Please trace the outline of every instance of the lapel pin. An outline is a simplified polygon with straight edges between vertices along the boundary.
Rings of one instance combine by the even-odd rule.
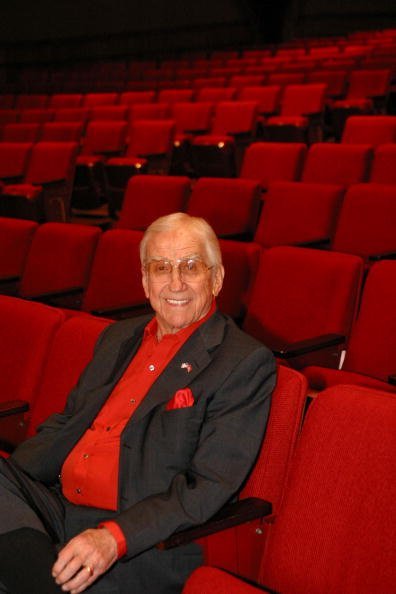
[[[187,362],[183,362],[181,365],[181,368],[187,370],[187,373],[190,373],[192,370],[192,366],[191,364]]]

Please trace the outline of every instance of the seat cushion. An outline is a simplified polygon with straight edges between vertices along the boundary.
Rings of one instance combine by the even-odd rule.
[[[304,375],[306,376],[311,387],[317,390],[321,390],[335,385],[344,384],[348,384],[359,385],[371,388],[383,390],[385,391],[396,392],[396,387],[377,379],[376,378],[348,371],[327,368],[316,366],[308,366],[302,370]]]
[[[21,196],[29,200],[34,200],[38,198],[41,193],[43,188],[39,185],[25,184],[16,184],[14,185],[8,185],[3,188],[3,194],[15,196]]]
[[[267,121],[267,125],[272,126],[292,126],[296,127],[303,128],[307,127],[309,122],[308,118],[301,116],[272,116]]]

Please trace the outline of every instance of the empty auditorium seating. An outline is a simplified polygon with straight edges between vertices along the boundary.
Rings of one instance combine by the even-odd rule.
[[[0,142],[0,179],[5,183],[17,183],[22,181],[26,172],[33,143],[27,142]]]
[[[136,103],[149,103],[155,101],[155,91],[151,90],[146,91],[125,91],[120,94],[120,104],[124,104],[129,105]]]
[[[98,105],[100,106],[95,106],[90,109],[89,116],[89,121],[95,120],[116,121],[120,120],[122,121],[127,119],[128,115],[128,107],[125,105]]]
[[[268,187],[260,217],[254,237],[255,241],[265,248],[277,245],[313,245],[313,247],[328,244],[333,238],[339,212],[343,199],[344,191],[342,186],[334,184],[325,184],[301,182],[271,182]]]
[[[135,122],[138,120],[163,120],[169,117],[170,109],[170,105],[167,103],[161,103],[157,102],[153,103],[148,102],[146,103],[135,103],[129,106],[129,122]]]
[[[122,154],[126,148],[127,130],[127,121],[89,121],[84,137],[82,150],[77,159],[75,177],[73,185],[72,207],[76,209],[93,209],[105,202],[105,193],[104,162],[108,158]]]
[[[48,109],[24,109],[20,111],[19,121],[22,123],[37,123],[41,124],[45,122],[51,121],[53,117],[53,111]]]
[[[372,148],[370,145],[333,143],[316,143],[311,146],[306,157],[301,179],[305,182],[340,184],[346,186],[350,184],[367,181],[370,167],[373,156]]]
[[[371,116],[351,116],[347,118],[342,136],[342,143],[363,144],[369,144],[373,146],[386,143],[391,143],[396,141],[396,116],[382,115],[373,115]]]
[[[242,87],[239,92],[238,99],[246,101],[258,101],[258,113],[265,116],[275,115],[279,109],[281,93],[281,85],[252,86],[254,85]]]
[[[341,592],[348,594],[380,592],[391,592],[396,579],[395,528],[395,474],[394,451],[396,444],[396,400],[392,394],[353,386],[339,386],[320,393],[309,409],[296,450],[284,495],[278,512],[269,517],[268,538],[262,558],[260,576],[256,587],[214,567],[201,567],[194,572],[185,585],[183,594],[254,594],[276,592],[287,594],[306,592],[318,594]]]
[[[67,223],[46,223],[39,226],[34,235],[27,257],[20,284],[18,293],[21,297],[40,300],[72,307],[78,307],[81,299],[81,293],[87,284],[89,272],[96,247],[101,231],[97,227],[71,224]]]
[[[18,122],[14,123],[8,123],[4,125],[2,135],[2,141],[11,142],[36,142],[39,138],[41,130],[41,125],[38,123],[25,123]]]
[[[120,229],[127,229],[144,230],[157,218],[171,213],[185,210],[187,199],[190,192],[190,181],[188,177],[184,176],[169,176],[143,175],[131,177],[126,190],[122,205],[113,204],[114,211],[120,210],[116,227]]]
[[[83,107],[68,107],[64,108],[58,108],[54,110],[54,116],[52,120],[62,122],[80,122],[84,124],[87,122],[89,114],[89,108]]]
[[[309,353],[310,360],[314,355],[321,358],[321,346],[329,345],[333,344],[331,334],[349,336],[351,324],[355,314],[363,270],[363,261],[356,256],[299,247],[280,246],[263,250],[255,280],[251,293],[243,326],[246,331],[259,339],[272,348],[277,355],[297,366],[301,363],[295,357]],[[335,343],[330,359],[325,355],[328,366],[337,366],[339,354]]]
[[[396,186],[370,183],[371,184],[355,184],[350,187],[345,196],[339,216],[332,245],[332,249],[339,252],[353,253],[367,259],[396,252],[396,237],[395,233],[396,223]]]
[[[343,364],[341,369],[328,369],[324,367],[310,366],[303,371],[313,389],[320,390],[332,385],[348,383],[366,386],[396,392],[396,363],[395,359],[396,313],[394,305],[396,297],[396,261],[386,260],[374,264],[370,270],[363,290],[362,299],[357,318],[352,328],[350,339]]]
[[[21,277],[33,236],[38,226],[36,222],[4,217],[0,217],[0,292],[5,293],[5,283],[17,281]]]
[[[12,216],[40,221],[44,220],[51,221],[68,221],[70,206],[70,198],[78,146],[75,142],[37,142],[33,147],[23,183],[18,184],[6,185],[0,197],[0,213],[4,216]]]
[[[255,139],[258,113],[258,103],[253,101],[222,101],[216,104],[212,127],[210,133],[198,136],[194,140],[191,148],[193,169],[196,176],[231,177],[235,176],[239,167],[244,148]]]
[[[96,249],[87,287],[83,297],[81,309],[100,315],[104,315],[114,318],[135,315],[147,309],[145,297],[141,281],[141,266],[139,254],[139,246],[142,236],[142,232],[123,229],[115,229],[107,231],[101,235]]]
[[[348,89],[345,98],[334,102],[333,108],[340,109],[354,110],[355,113],[370,113],[384,108],[385,102],[390,89],[391,77],[391,69],[361,69],[350,72],[348,83]]]
[[[50,97],[48,107],[54,109],[65,108],[69,108],[80,107],[82,99],[82,94],[78,93],[55,93]]]
[[[201,177],[194,185],[187,207],[187,213],[193,216],[199,216],[206,219],[219,237],[242,238],[251,238],[256,226],[259,210],[259,185],[255,180],[240,179],[206,178]]]
[[[204,86],[197,91],[196,98],[196,102],[211,102],[230,101],[234,99],[236,94],[236,90],[234,87],[214,86],[213,78],[210,82],[211,86]]]
[[[306,145],[302,143],[290,143],[254,142],[245,150],[240,173],[240,178],[253,179],[259,181],[261,188],[266,189],[271,181],[294,181],[300,178],[301,173],[306,153]]]
[[[44,305],[2,295],[0,299],[0,332],[2,339],[0,362],[1,371],[0,376],[0,399],[2,403],[8,400],[24,400],[32,403],[36,397],[39,387],[46,358],[46,354],[57,330],[65,318],[62,312]]]
[[[161,89],[158,94],[158,102],[163,103],[172,103],[188,101],[192,101],[193,97],[193,89]]]
[[[286,85],[281,100],[280,114],[269,118],[265,123],[264,128],[264,132],[268,139],[274,141],[287,141],[316,142],[321,140],[323,136],[323,116],[325,101],[326,85],[320,83],[316,84],[294,84]]]
[[[16,98],[15,105],[18,109],[33,108],[43,108],[47,106],[48,100],[48,96],[44,94],[37,94],[19,93]]]
[[[58,141],[63,142],[68,141],[80,143],[83,135],[84,126],[82,122],[48,122],[43,124],[40,135],[40,141]]]
[[[111,105],[116,104],[119,98],[118,93],[114,92],[106,92],[102,93],[99,92],[87,93],[83,95],[82,100],[82,107],[92,107],[102,105]]]
[[[176,130],[172,155],[171,170],[172,174],[188,174],[192,172],[191,156],[190,151],[191,142],[196,135],[206,133],[210,130],[213,111],[213,104],[210,102],[182,102],[180,103],[174,103],[171,108],[171,116],[175,123],[175,130]]]
[[[396,143],[387,143],[376,146],[369,179],[370,182],[384,184],[396,184]]]

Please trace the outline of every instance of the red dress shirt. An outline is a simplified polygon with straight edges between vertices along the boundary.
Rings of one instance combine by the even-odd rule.
[[[90,427],[83,435],[66,458],[62,468],[61,479],[63,495],[73,504],[116,510],[118,505],[118,485],[120,442],[122,431],[155,381],[185,342],[197,328],[211,316],[215,310],[215,301],[211,308],[203,318],[174,334],[165,334],[159,342],[157,338],[157,322],[155,318],[149,322],[145,329],[142,344]],[[99,525],[107,528],[117,540],[119,557],[126,553],[126,545],[124,535],[116,522],[110,521]]]

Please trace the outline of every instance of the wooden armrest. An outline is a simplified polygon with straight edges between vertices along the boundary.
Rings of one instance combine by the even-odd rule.
[[[345,340],[344,336],[336,334],[328,334],[303,340],[286,345],[271,347],[274,354],[280,358],[286,359],[299,356],[319,350],[342,344]]]
[[[395,374],[389,375],[388,378],[388,382],[391,386],[392,385],[396,386],[396,372]]]
[[[256,498],[247,498],[225,506],[208,521],[200,525],[174,534],[166,540],[162,541],[156,545],[158,549],[163,550],[186,544],[194,540],[246,522],[258,518],[270,515],[272,512],[272,505],[270,502]]]
[[[26,413],[29,409],[29,403],[25,401],[21,400],[11,400],[0,403],[0,418],[9,416],[15,414]]]

